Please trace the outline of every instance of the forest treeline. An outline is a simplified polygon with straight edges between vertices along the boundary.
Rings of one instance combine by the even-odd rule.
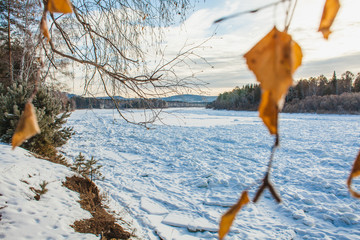
[[[296,85],[290,87],[287,95],[285,99],[285,105],[281,112],[288,112],[292,113],[296,112],[307,113],[355,113],[360,114],[360,72],[356,76],[348,70],[340,76],[340,78],[337,77],[335,71],[331,79],[327,79],[323,74],[317,77],[311,77],[308,79],[302,79],[296,82]],[[232,91],[221,93],[214,102],[208,104],[207,108],[217,109],[238,110],[245,110],[256,111],[260,102],[261,94],[261,90],[259,84],[248,84],[241,88],[235,87]]]
[[[127,99],[115,97],[114,99],[108,98],[83,97],[83,96],[73,96],[69,99],[70,105],[73,110],[78,109],[114,109],[117,107],[120,109],[146,109],[165,108],[188,107],[202,107],[206,106],[206,102],[198,102],[176,101],[166,101],[162,99]]]
[[[113,98],[115,99],[105,98],[84,97],[78,96],[74,96],[70,98],[72,109],[87,109],[91,108],[98,109],[115,109],[117,105],[118,109],[125,109],[129,108],[142,109],[164,108],[168,106],[165,101],[158,99],[151,99],[147,100],[141,99],[121,99]]]

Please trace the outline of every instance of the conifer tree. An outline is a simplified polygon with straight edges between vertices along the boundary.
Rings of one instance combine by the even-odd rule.
[[[50,158],[50,160],[61,163],[65,163],[64,158],[57,153],[56,147],[59,147],[65,144],[71,137],[74,133],[71,127],[63,127],[71,113],[67,109],[61,114],[61,102],[53,96],[53,91],[45,85],[38,90],[33,102],[41,131],[41,133],[23,143],[21,146],[41,156]],[[0,84],[0,140],[4,142],[10,143],[11,139],[26,103],[33,91],[32,87],[29,87],[26,82],[16,82],[6,88],[4,85]]]
[[[91,181],[99,180],[103,180],[102,173],[101,175],[100,168],[103,166],[98,164],[98,160],[95,160],[93,156],[92,155],[91,159],[85,162],[85,165],[88,172],[88,177],[89,177]]]
[[[336,76],[336,72],[334,70],[333,76],[331,80],[332,85],[334,90],[333,91],[334,94],[338,95],[338,81]]]
[[[99,169],[103,166],[98,164],[98,160],[94,159],[93,155],[90,160],[86,160],[82,154],[81,151],[77,157],[76,157],[71,169],[76,172],[83,176],[83,177],[88,179],[91,181],[99,180],[103,180],[104,178],[101,173]]]
[[[74,162],[72,166],[71,167],[72,170],[80,174],[81,175],[83,175],[85,171],[85,158],[82,154],[81,151],[77,157],[76,157]]]
[[[360,73],[358,73],[356,78],[354,82],[354,92],[360,92]]]

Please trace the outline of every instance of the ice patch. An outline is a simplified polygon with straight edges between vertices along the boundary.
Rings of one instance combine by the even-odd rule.
[[[189,240],[210,239],[214,239],[217,237],[212,233],[208,232],[204,233],[201,233],[203,237],[192,236],[190,231],[186,228],[174,228],[174,226],[172,226],[162,223],[163,217],[164,216],[156,215],[147,215],[146,218],[146,223],[154,230],[154,234],[164,240],[185,240],[183,239]],[[204,221],[195,221],[197,220],[193,221],[194,229],[196,229],[196,231],[200,231],[201,227],[206,227],[210,229],[213,227],[206,222]],[[184,223],[180,225],[184,227],[185,227],[186,223]],[[151,238],[151,240],[156,240],[159,238]],[[190,217],[188,220],[190,221]]]
[[[200,217],[193,219],[193,217],[180,212],[172,212],[166,216],[162,221],[161,223],[171,226],[186,228],[190,231],[193,232],[199,232],[197,231],[204,232],[202,231],[217,232],[219,227],[215,224],[209,221],[208,219]]]
[[[230,206],[232,206],[236,203],[238,199],[234,198],[231,198],[227,196],[221,196],[223,197],[217,196],[210,196],[205,199],[204,204],[211,206],[232,207]]]
[[[212,223],[206,219],[204,218],[197,218],[192,221],[192,222],[188,224],[188,230],[194,232],[198,231],[202,231],[217,232],[218,230],[218,226]]]
[[[162,221],[162,223],[165,224],[172,226],[178,227],[182,227],[187,228],[188,224],[193,221],[192,220],[191,216],[178,212],[170,212]]]
[[[141,198],[141,202],[140,204],[141,208],[150,214],[157,215],[163,215],[168,213],[168,210],[164,207],[158,203],[155,202],[148,198],[144,197]]]

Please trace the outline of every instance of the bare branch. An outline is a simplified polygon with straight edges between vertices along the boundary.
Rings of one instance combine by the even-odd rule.
[[[245,11],[236,13],[225,17],[223,17],[214,21],[214,24],[222,22],[226,20],[240,16],[246,14],[257,13],[257,12],[273,6],[275,6],[283,2],[287,2],[292,0],[279,0],[279,1],[271,3],[268,4],[255,9]]]

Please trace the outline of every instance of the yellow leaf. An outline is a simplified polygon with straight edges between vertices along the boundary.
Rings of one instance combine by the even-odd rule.
[[[232,224],[235,218],[237,213],[240,211],[243,206],[250,202],[247,191],[244,191],[241,196],[238,202],[234,205],[222,216],[219,227],[219,238],[220,240],[224,238],[229,231]]]
[[[331,33],[330,28],[335,18],[340,7],[340,5],[339,0],[326,0],[325,6],[324,7],[322,16],[319,27],[318,31],[321,31],[325,39],[329,39],[328,38],[330,34]]]
[[[26,103],[24,111],[21,116],[18,124],[14,134],[12,138],[12,147],[13,149],[18,146],[19,146],[26,140],[39,133],[40,133],[40,129],[38,125],[37,118],[35,112],[34,107],[32,103],[28,102],[29,103]]]
[[[249,69],[253,71],[263,91],[259,108],[259,113],[265,124],[268,128],[271,134],[277,134],[277,115],[279,110],[281,110],[283,102],[289,87],[291,86],[293,82],[292,75],[301,64],[302,58],[302,52],[300,47],[297,43],[293,41],[291,36],[285,32],[280,32],[275,27],[249,51],[244,55]]]
[[[44,36],[45,37],[47,38],[47,42],[51,41],[50,40],[50,33],[48,28],[47,23],[46,17],[44,17],[41,19],[40,26],[40,30],[41,32]]]
[[[66,14],[68,13],[72,13],[72,8],[71,4],[69,0],[48,0],[47,9],[49,11],[53,13],[62,13]]]
[[[274,102],[272,97],[271,96],[272,94],[270,90],[263,91],[259,108],[259,115],[262,120],[269,130],[270,134],[277,134],[278,118],[278,108],[276,102]]]
[[[360,150],[358,154],[358,155],[355,161],[354,162],[352,170],[347,181],[347,185],[350,192],[352,196],[357,197],[355,198],[360,198],[360,194],[352,190],[351,185],[352,179],[356,177],[360,176]]]

